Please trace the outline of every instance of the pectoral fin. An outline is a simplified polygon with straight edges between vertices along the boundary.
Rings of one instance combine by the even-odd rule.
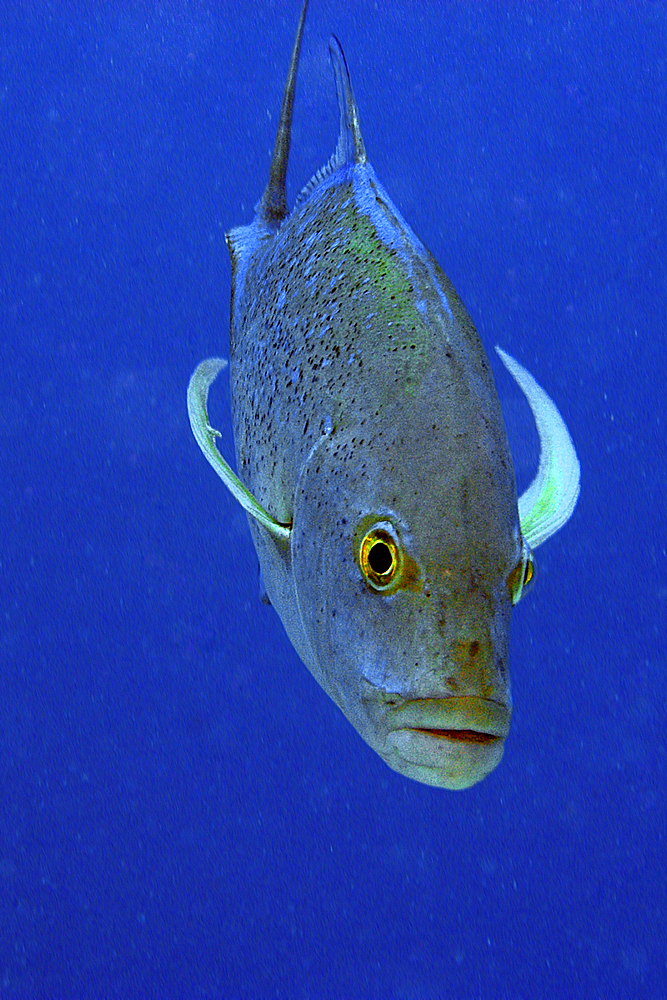
[[[519,516],[522,534],[532,549],[536,548],[563,526],[573,513],[580,491],[580,466],[570,434],[555,404],[525,368],[500,348],[495,347],[501,359],[524,393],[533,413],[540,439],[541,448],[538,472],[531,484],[518,500]]]
[[[197,442],[208,461],[242,507],[260,523],[276,538],[284,542],[289,540],[291,532],[290,526],[279,523],[264,509],[236,475],[225,461],[216,446],[215,440],[221,433],[209,425],[207,410],[208,393],[211,385],[221,370],[227,365],[227,361],[219,358],[209,358],[200,363],[195,370],[188,385],[187,398],[188,412],[192,431]]]

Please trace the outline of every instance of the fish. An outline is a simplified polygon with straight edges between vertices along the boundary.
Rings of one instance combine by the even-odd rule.
[[[229,370],[237,473],[220,453],[208,415],[209,389],[228,362],[211,357],[196,367],[187,390],[191,429],[205,456],[247,515],[265,589],[299,657],[368,745],[396,772],[422,783],[450,790],[469,788],[498,767],[513,715],[509,668],[510,612],[535,578],[534,550],[564,525],[574,510],[580,490],[580,466],[570,434],[555,404],[522,365],[498,347],[499,356],[530,404],[540,439],[539,471],[525,493],[517,499],[513,462],[490,363],[472,321],[449,279],[401,215],[368,160],[346,59],[335,35],[329,45],[339,112],[339,137],[332,157],[304,187],[290,212],[287,205],[286,181],[297,73],[308,0],[298,22],[267,185],[250,224],[233,228],[227,235],[232,277]]]

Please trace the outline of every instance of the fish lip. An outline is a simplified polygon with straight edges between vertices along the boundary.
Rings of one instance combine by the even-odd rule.
[[[441,698],[421,698],[408,700],[391,711],[389,731],[409,730],[426,737],[458,743],[469,743],[482,746],[504,741],[510,731],[511,709],[501,703],[480,697],[472,696],[452,696]]]

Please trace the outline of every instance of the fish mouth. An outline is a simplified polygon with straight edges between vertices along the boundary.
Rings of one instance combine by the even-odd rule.
[[[425,698],[406,701],[392,712],[391,730],[407,729],[437,738],[466,743],[483,744],[505,739],[509,731],[511,712],[507,707],[497,702],[477,696],[452,696],[443,698]]]
[[[396,768],[427,783],[454,789],[468,787],[480,780],[496,767],[502,757],[511,719],[511,709],[499,703],[477,696],[453,696],[444,698],[413,699],[405,702],[390,713],[387,743],[402,765]]]
[[[418,727],[407,727],[412,729],[412,731],[436,738],[449,740],[455,742],[480,744],[491,743],[496,741],[501,738],[496,734],[466,729],[438,729]]]

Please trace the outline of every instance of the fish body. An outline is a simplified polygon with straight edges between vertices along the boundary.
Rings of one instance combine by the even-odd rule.
[[[508,658],[510,613],[534,569],[528,540],[520,522],[512,460],[497,393],[486,354],[469,315],[447,277],[395,207],[367,159],[344,55],[336,39],[330,43],[340,112],[340,138],[332,160],[306,187],[288,215],[284,190],[294,89],[305,11],[304,5],[290,68],[270,178],[252,223],[227,234],[232,262],[230,374],[238,480],[218,453],[206,413],[207,390],[223,362],[204,362],[191,381],[189,403],[194,432],[208,458],[246,509],[268,596],[301,659],[371,747],[394,769],[419,781],[448,788],[465,788],[487,775],[501,760],[512,711]],[[578,462],[566,501],[572,511],[578,490]],[[558,476],[566,466],[572,481],[572,454],[553,462]],[[565,427],[556,411],[543,419],[544,428]],[[547,503],[549,528],[554,524],[555,506]],[[546,395],[535,385],[531,406]],[[540,436],[551,458],[547,428]],[[563,489],[557,517],[563,518]]]

